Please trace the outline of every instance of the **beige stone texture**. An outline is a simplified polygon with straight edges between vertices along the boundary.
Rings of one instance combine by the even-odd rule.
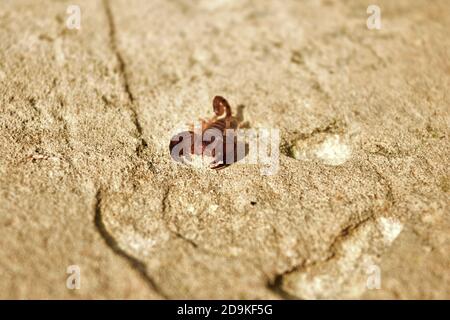
[[[0,299],[113,299],[223,299],[450,299],[450,174],[449,170],[450,76],[450,0],[378,0],[382,24],[380,31],[366,28],[368,1],[170,0],[87,0],[63,1],[1,0],[0,9]],[[273,175],[261,175],[262,165],[236,163],[220,171],[179,165],[170,158],[168,142],[179,126],[212,116],[211,101],[216,94],[227,98],[235,113],[239,106],[250,129],[273,128],[281,131],[279,170]],[[66,24],[68,4],[80,5],[81,29],[69,29]],[[67,267],[77,264],[81,273],[80,290],[67,289]]]

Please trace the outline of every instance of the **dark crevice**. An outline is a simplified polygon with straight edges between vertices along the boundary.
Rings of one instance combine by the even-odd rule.
[[[167,299],[169,298],[161,289],[152,278],[148,275],[145,264],[127,253],[122,249],[120,247],[117,242],[107,229],[103,221],[102,214],[102,191],[98,190],[96,194],[95,201],[95,210],[94,223],[97,230],[101,236],[104,240],[106,244],[113,252],[121,257],[127,261],[130,265],[140,276],[148,285],[150,289],[156,292],[162,297]]]
[[[103,1],[106,13],[109,26],[109,34],[111,46],[113,51],[117,58],[119,70],[124,88],[124,90],[130,102],[134,103],[135,99],[130,89],[130,87],[127,74],[126,65],[117,44],[117,37],[116,28],[113,16],[110,5],[108,0]],[[140,126],[138,126],[139,131]]]
[[[307,264],[303,262],[281,273],[276,274],[271,278],[267,281],[266,286],[269,290],[283,299],[290,300],[297,300],[302,298],[297,296],[296,296],[286,291],[283,285],[283,278],[286,276],[295,272],[301,272],[308,267],[313,267],[317,265],[325,263],[331,260],[336,256],[335,252],[331,252],[329,256],[325,260],[317,261]],[[333,248],[335,240],[333,243],[329,248]]]
[[[337,252],[338,252],[341,245],[344,242],[353,235],[355,231],[367,223],[373,220],[375,213],[371,210],[369,215],[364,218],[361,220],[353,224],[351,224],[341,230],[339,234],[337,235],[333,241],[330,246],[331,251],[333,254],[327,261],[333,259]]]
[[[327,134],[343,134],[346,130],[347,125],[345,121],[338,119],[334,119],[330,121],[330,122],[323,126],[314,128],[313,130],[307,133],[295,130],[290,132],[286,132],[282,139],[282,143],[280,147],[280,152],[287,156],[295,159],[293,152],[293,148],[298,141],[310,139],[315,137]]]
[[[170,228],[169,224],[165,216],[167,208],[167,200],[170,193],[171,186],[168,186],[164,192],[164,194],[162,200],[162,211],[164,223],[166,224],[166,227],[171,234],[176,238],[180,239],[184,241],[196,249],[198,248],[198,245],[192,240],[187,238],[179,232]]]
[[[303,139],[309,138],[315,136],[313,135],[322,134],[331,134],[342,133],[346,127],[346,123],[341,120],[337,119],[334,119],[324,126],[315,128],[309,133],[308,134],[300,133],[297,134],[298,138]]]
[[[114,20],[113,14],[108,0],[104,0],[103,3],[105,10],[108,22],[109,28],[109,33],[111,48],[115,55],[117,59],[119,72],[123,86],[123,88],[129,102],[132,119],[137,131],[140,141],[140,145],[136,149],[136,153],[140,156],[142,152],[148,145],[143,136],[143,129],[138,116],[135,105],[135,98],[130,88],[127,69],[125,61],[118,47],[117,41],[117,37],[116,26]]]
[[[63,117],[61,117],[60,121],[62,122],[63,130],[63,138],[66,145],[69,150],[73,152],[74,148],[71,141],[71,135],[67,120]],[[72,159],[71,157],[66,154],[65,155],[65,160],[67,161],[71,168],[73,168],[78,175],[79,171]]]
[[[300,298],[296,296],[289,293],[283,289],[283,284],[282,284],[284,273],[282,274],[276,275],[274,279],[267,282],[267,288],[281,298],[287,300],[297,300]]]
[[[367,156],[367,161],[369,162],[372,167],[374,172],[377,176],[379,180],[380,183],[385,186],[386,190],[386,199],[391,207],[395,205],[395,199],[393,189],[391,184],[389,180],[383,175],[375,164],[371,161],[369,156]]]
[[[180,233],[176,231],[171,231],[174,235],[175,237],[184,241],[189,244],[193,247],[197,249],[198,247],[198,245],[192,240],[187,238]]]

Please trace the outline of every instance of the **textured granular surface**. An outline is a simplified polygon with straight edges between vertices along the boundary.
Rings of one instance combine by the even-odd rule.
[[[81,30],[66,28],[68,1],[1,0],[0,7],[0,263],[0,298],[262,298],[267,299],[366,298],[450,298],[450,175],[449,171],[450,71],[450,1],[380,1],[382,29],[367,29],[366,1],[153,0],[75,1],[81,10]],[[234,109],[239,105],[249,128],[279,128],[281,144],[278,173],[269,176],[261,175],[261,165],[233,165],[218,171],[179,165],[168,154],[169,139],[181,125],[212,115],[211,102],[215,94],[226,97]],[[80,267],[80,289],[67,288],[68,266]]]

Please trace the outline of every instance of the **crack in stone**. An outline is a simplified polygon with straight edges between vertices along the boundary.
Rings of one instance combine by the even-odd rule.
[[[168,222],[165,218],[165,216],[167,209],[167,200],[170,193],[171,186],[170,185],[165,189],[164,194],[162,200],[162,208],[163,220],[169,232],[175,236],[177,238],[182,240],[186,242],[196,249],[199,249],[199,247],[193,240],[189,239],[184,236],[179,232],[171,229]],[[199,250],[205,251],[205,253],[209,254],[209,253],[202,249]]]
[[[127,69],[125,61],[118,47],[117,40],[116,23],[115,25],[113,14],[108,0],[104,0],[103,4],[106,14],[109,27],[109,36],[110,40],[111,48],[115,55],[118,62],[119,72],[123,86],[124,92],[125,92],[129,102],[129,108],[131,112],[132,116],[132,120],[136,128],[140,142],[139,146],[136,147],[136,152],[139,157],[148,145],[143,136],[143,129],[141,124],[139,120],[138,114],[135,105],[135,98],[130,88]]]
[[[307,133],[300,132],[296,130],[288,133],[283,138],[282,144],[280,147],[280,151],[285,155],[295,159],[292,150],[293,146],[300,140],[306,140],[315,137],[316,135],[329,134],[342,134],[346,129],[347,124],[345,122],[338,119],[334,119],[323,126],[315,127],[311,132]]]
[[[387,189],[386,194],[386,198],[391,207],[392,206],[395,205],[395,200],[391,183],[388,180],[379,170],[375,164],[370,160],[369,156],[367,156],[367,161],[369,162],[373,169],[379,180],[386,188]]]
[[[357,231],[356,230],[363,226],[367,223],[373,221],[374,216],[374,212],[371,210],[371,214],[362,220],[354,224],[350,224],[341,230],[331,243],[328,250],[330,253],[324,260],[316,261],[309,263],[301,263],[284,272],[275,275],[272,279],[267,282],[267,288],[279,296],[284,299],[290,300],[295,299],[300,299],[300,297],[295,296],[288,292],[283,288],[283,277],[295,272],[301,272],[307,268],[309,268],[324,264],[329,262],[337,257],[341,247],[343,243],[353,236],[352,235]]]
[[[356,223],[347,226],[341,230],[331,243],[329,247],[330,254],[324,261],[317,261],[310,264],[300,264],[280,274],[277,274],[272,280],[268,282],[267,287],[273,292],[285,299],[299,299],[299,297],[294,296],[283,289],[283,277],[294,272],[300,272],[308,267],[313,267],[317,265],[326,263],[337,257],[341,246],[346,241],[362,226],[370,222],[374,222],[375,213],[370,209],[371,212],[368,216]],[[385,197],[390,206],[395,206],[395,199],[393,193],[393,189],[391,184],[387,179],[379,170],[375,164],[370,159],[367,155],[367,160],[372,167],[379,180],[386,189],[386,193]],[[324,130],[318,130],[318,132],[327,131],[330,129],[330,125]]]
[[[233,260],[239,259],[248,263],[252,265],[256,269],[263,272],[268,280],[271,277],[268,275],[256,265],[254,261],[245,257],[235,257],[223,254],[217,254],[217,253],[204,248],[191,239],[187,238],[182,234],[180,232],[169,227],[167,219],[165,217],[167,210],[167,200],[171,189],[170,185],[165,189],[162,201],[162,209],[163,217],[162,219],[166,226],[168,230],[174,237],[184,241],[194,248],[198,251],[210,256]]]
[[[351,224],[347,226],[343,229],[340,232],[334,239],[330,246],[330,249],[332,253],[332,256],[327,259],[326,261],[328,261],[335,257],[340,248],[342,243],[348,240],[356,231],[358,229],[363,226],[367,223],[372,222],[374,222],[373,218],[374,218],[375,213],[371,210],[369,215],[363,219],[353,224]]]
[[[62,122],[63,130],[63,138],[68,148],[73,152],[74,148],[71,141],[71,135],[67,120],[63,117],[61,117],[60,121]],[[65,160],[70,164],[68,165],[74,169],[76,173],[80,174],[79,170],[78,169],[74,163],[71,157],[67,156],[67,154],[65,154]]]
[[[102,201],[102,190],[100,189],[96,192],[95,212],[95,216],[94,220],[95,226],[98,232],[104,240],[108,247],[116,254],[127,260],[133,269],[137,271],[143,280],[147,283],[150,288],[166,299],[170,299],[147,273],[145,264],[133,256],[129,254],[123,249],[119,245],[115,239],[109,232],[104,224],[102,217],[102,211],[101,207]],[[283,274],[277,275],[274,277],[265,272],[253,261],[245,257],[232,257],[225,255],[221,255],[201,247],[194,241],[187,238],[178,231],[170,229],[167,220],[163,217],[163,221],[165,224],[167,229],[174,237],[183,241],[188,244],[197,251],[210,256],[234,260],[238,259],[242,261],[245,261],[251,265],[257,270],[263,273],[265,279],[263,281],[266,285],[267,289],[284,299],[298,299],[298,298],[282,290],[281,283]],[[163,216],[167,211],[167,201],[171,188],[170,184],[165,190],[161,203]]]
[[[122,249],[120,247],[114,237],[110,234],[105,225],[102,218],[102,191],[103,190],[99,189],[96,194],[95,199],[95,209],[94,224],[98,232],[105,242],[108,247],[116,254],[126,260],[129,264],[139,275],[151,289],[157,293],[162,297],[166,299],[169,298],[149,275],[147,272],[145,264],[127,253]]]
[[[183,241],[187,243],[197,251],[201,252],[206,255],[213,257],[217,257],[222,258],[229,260],[234,260],[238,259],[246,262],[253,266],[254,269],[264,273],[265,280],[262,281],[266,283],[267,289],[281,296],[281,292],[276,292],[276,287],[272,285],[271,277],[262,270],[256,265],[254,261],[245,257],[229,257],[231,256],[217,254],[217,253],[206,249],[200,246],[194,241],[187,238],[178,231],[172,230],[169,226],[168,222],[165,217],[167,210],[167,200],[171,189],[170,185],[165,189],[162,201],[162,206],[163,220],[168,230],[174,237]],[[284,296],[289,296],[289,294],[285,292]]]
[[[299,300],[299,297],[296,296],[291,294],[283,289],[283,283],[282,285],[283,277],[283,276],[287,274],[288,273],[283,273],[281,274],[276,274],[274,278],[269,280],[266,285],[267,289],[281,298],[285,300]]]

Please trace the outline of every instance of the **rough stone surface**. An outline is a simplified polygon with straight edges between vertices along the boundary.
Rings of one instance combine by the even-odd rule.
[[[153,0],[75,1],[81,8],[81,30],[69,30],[66,25],[68,1],[2,0],[0,6],[0,166],[0,298],[252,298],[280,299],[351,298],[361,299],[404,298],[450,298],[450,175],[449,171],[450,71],[450,1],[377,1],[382,13],[382,30],[367,29],[366,1]],[[260,175],[261,165],[234,165],[219,171],[177,165],[168,154],[169,139],[179,126],[211,115],[211,100],[216,94],[226,97],[235,109],[239,105],[250,128],[275,128],[281,131],[280,169],[274,176]],[[78,265],[81,271],[81,289],[66,289],[67,266]],[[381,276],[380,289],[372,289],[367,283],[378,270]]]

